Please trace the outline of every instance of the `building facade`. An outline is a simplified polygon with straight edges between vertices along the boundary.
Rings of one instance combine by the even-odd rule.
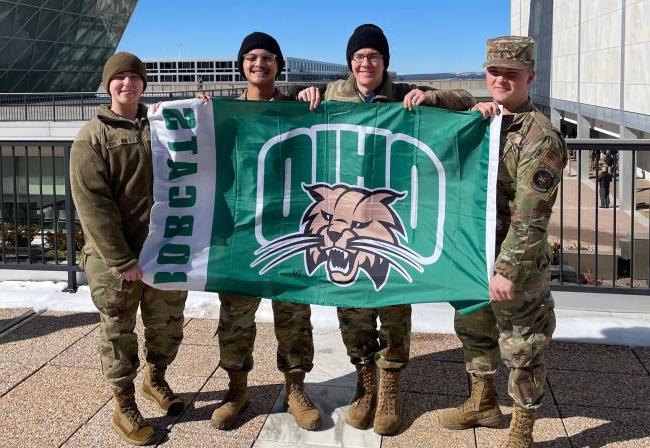
[[[82,92],[95,91],[100,83],[103,64],[115,51],[138,0],[53,0],[11,1],[1,0],[0,5],[0,92],[6,93],[27,92]]]
[[[650,29],[650,0],[511,0],[511,33],[517,35],[529,35],[535,39],[536,79],[531,93],[536,103],[550,109],[554,121],[567,119],[577,124],[579,137],[590,137],[590,131],[610,136],[620,136],[628,138],[648,138],[650,134]]]
[[[555,126],[564,130],[569,137],[586,138],[650,139],[650,25],[650,0],[511,0],[511,34],[528,35],[535,39],[536,78],[530,93],[534,102],[546,112]],[[640,173],[645,176],[650,175],[650,153],[640,152],[635,160],[631,152],[620,153],[619,163],[621,180],[618,192],[622,204],[629,204],[635,192],[627,180]],[[582,176],[589,177],[588,158],[583,157]]]
[[[148,78],[148,85],[153,89],[164,89],[165,86],[184,85],[191,89],[200,81],[205,88],[215,87],[220,84],[246,82],[240,74],[237,59],[172,59],[145,59]],[[339,78],[347,73],[348,69],[346,65],[298,58],[288,57],[285,61],[285,70],[281,73],[279,81],[288,82],[328,82]]]

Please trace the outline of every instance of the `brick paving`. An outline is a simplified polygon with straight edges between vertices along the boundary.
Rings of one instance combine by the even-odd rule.
[[[138,398],[143,414],[157,427],[159,447],[298,447],[315,448],[320,446],[433,447],[496,447],[507,432],[507,428],[449,431],[439,426],[436,419],[437,410],[460,404],[469,394],[469,383],[464,371],[459,341],[451,334],[413,334],[410,364],[403,376],[402,389],[406,404],[403,428],[397,436],[381,438],[370,431],[358,431],[343,424],[344,406],[353,392],[354,378],[337,331],[316,332],[316,367],[307,379],[317,405],[324,410],[324,431],[308,433],[297,428],[281,409],[282,377],[275,368],[275,339],[271,323],[259,323],[255,354],[256,365],[251,377],[252,403],[233,431],[219,431],[208,425],[211,412],[225,393],[227,379],[223,371],[217,369],[218,351],[215,338],[216,319],[187,319],[185,327],[185,339],[176,362],[170,370],[170,382],[189,404],[185,413],[177,418],[165,417],[147,400]],[[0,338],[0,447],[62,447],[127,446],[112,433],[109,423],[113,405],[111,395],[101,376],[96,346],[98,315],[94,313],[64,313],[46,312]],[[553,342],[547,351],[548,371],[548,392],[535,429],[536,447],[650,447],[650,352],[649,348],[562,342]],[[499,372],[498,390],[504,413],[510,414],[510,402],[506,389],[506,373]],[[333,360],[338,359],[343,367],[340,374],[324,374]],[[15,315],[7,310],[0,310],[0,316]]]

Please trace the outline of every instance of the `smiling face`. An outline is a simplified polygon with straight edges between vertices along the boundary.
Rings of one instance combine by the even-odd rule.
[[[244,55],[243,60],[243,70],[248,83],[261,87],[267,86],[274,83],[278,72],[278,67],[277,56],[263,49],[253,49]]]
[[[111,96],[111,101],[114,106],[132,106],[137,104],[143,92],[144,87],[144,83],[141,77],[136,73],[127,71],[116,74],[111,80],[109,84],[109,92]]]
[[[352,72],[355,78],[358,87],[370,91],[376,90],[381,84],[383,79],[383,75],[385,67],[382,55],[377,50],[370,48],[363,48],[356,51],[351,57],[351,64]]]
[[[528,89],[534,78],[534,70],[522,70],[500,67],[488,67],[486,73],[486,81],[489,94],[496,102],[503,105],[506,109],[510,111],[514,110],[526,101],[528,96]]]

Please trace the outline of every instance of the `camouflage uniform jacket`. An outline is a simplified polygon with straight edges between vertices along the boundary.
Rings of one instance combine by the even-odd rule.
[[[521,285],[528,278],[539,274],[547,269],[550,253],[547,240],[547,229],[563,169],[567,161],[567,155],[564,141],[545,116],[535,108],[529,98],[513,115],[505,116],[501,133],[500,154],[497,182],[497,211],[495,272]]]
[[[83,229],[86,243],[83,248],[83,254],[101,258],[114,273],[124,272],[137,263],[138,256],[148,233],[149,217],[152,204],[153,174],[150,129],[146,114],[146,106],[140,104],[136,122],[113,113],[105,104],[99,107],[96,117],[89,121],[79,132],[72,146],[70,164],[70,178],[72,195]]]
[[[276,89],[276,90],[273,96],[269,101],[289,101],[292,99],[291,98],[283,94]],[[238,97],[235,99],[242,100],[248,100],[247,97],[247,90]]]
[[[432,89],[434,106],[452,110],[467,110],[476,104],[474,97],[466,91],[462,89],[448,90],[440,90]],[[350,74],[347,79],[338,80],[328,84],[324,96],[324,100],[331,100],[349,102],[355,102],[364,103],[364,97],[357,88],[354,76]],[[387,76],[377,90],[377,95],[373,98],[372,102],[389,102],[402,101],[407,93],[412,90],[412,86],[405,83],[395,83]],[[423,91],[427,88],[419,88]]]

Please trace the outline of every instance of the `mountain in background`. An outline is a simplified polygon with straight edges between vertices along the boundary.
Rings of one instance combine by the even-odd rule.
[[[397,75],[397,80],[481,80],[485,79],[485,72],[474,72],[454,73],[448,72],[446,73],[435,73],[419,74]]]

